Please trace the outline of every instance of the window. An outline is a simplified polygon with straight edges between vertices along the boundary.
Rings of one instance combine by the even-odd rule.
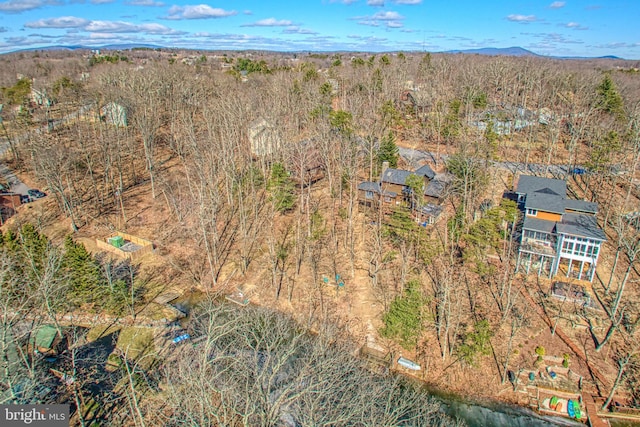
[[[525,230],[525,237],[531,239],[540,241],[551,242],[552,240],[550,235],[546,233],[530,230]]]
[[[391,201],[391,197],[387,196],[385,196],[384,201],[390,203]]]
[[[365,194],[365,198],[368,199],[372,199],[374,198],[373,191],[366,191]]]
[[[528,208],[526,212],[528,216],[537,216],[537,210]]]
[[[569,242],[565,241],[564,243],[563,241],[563,252],[572,253],[574,244],[573,242]]]

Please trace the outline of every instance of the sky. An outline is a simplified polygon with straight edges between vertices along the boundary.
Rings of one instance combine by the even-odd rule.
[[[434,52],[491,47],[501,48],[519,46],[541,55],[554,56],[596,56],[613,55],[628,59],[640,59],[640,0],[278,0],[222,0],[202,2],[197,0],[0,0],[0,53],[24,49],[60,45],[102,46],[112,44],[144,43],[167,47],[219,50],[331,51],[421,51]]]

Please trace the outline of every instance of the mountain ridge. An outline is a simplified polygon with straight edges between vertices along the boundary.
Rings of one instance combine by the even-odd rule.
[[[513,47],[501,48],[490,47],[470,49],[460,49],[444,51],[439,53],[460,54],[473,54],[491,56],[506,56],[529,57],[554,58],[557,59],[624,59],[613,55],[608,55],[597,57],[575,56],[553,56],[541,55],[521,47],[517,46],[511,46]]]
[[[458,54],[470,54],[490,56],[536,57],[544,58],[565,59],[604,59],[621,60],[625,59],[612,55],[608,55],[596,57],[576,56],[555,56],[541,55],[521,47],[517,46],[503,48],[489,47],[469,49],[458,49],[435,52],[431,53]],[[127,50],[138,48],[157,49],[177,49],[169,46],[162,46],[151,44],[140,44],[130,43],[128,44],[114,44],[99,46],[69,45],[58,45],[42,47],[22,49],[14,52],[24,52],[42,50]],[[186,50],[196,50],[200,51],[205,50],[215,51],[217,49],[179,48]]]

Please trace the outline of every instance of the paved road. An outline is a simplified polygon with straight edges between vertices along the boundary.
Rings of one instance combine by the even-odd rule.
[[[30,133],[36,133],[38,134],[45,133],[60,125],[68,122],[77,118],[88,111],[93,108],[94,104],[86,104],[77,111],[64,116],[61,119],[53,120],[46,125],[26,132],[13,138],[13,142],[16,146],[27,139]],[[27,191],[31,189],[31,188],[20,180],[15,174],[5,163],[0,161],[0,179],[6,181],[9,185],[9,191],[23,195],[27,195]],[[9,144],[5,137],[5,141],[0,144],[0,157],[4,156],[9,149]]]
[[[7,165],[4,161],[0,161],[0,180],[5,181],[9,186],[9,191],[15,193],[23,195],[27,195],[27,191],[31,188],[24,183],[23,183]],[[3,142],[5,143],[0,144],[0,157],[4,156],[9,149],[8,141]]]
[[[555,177],[565,179],[569,173],[570,169],[568,165],[547,165],[535,163],[505,162],[507,161],[490,161],[494,167],[507,170],[513,173],[519,172],[522,173],[527,173],[535,175],[550,174]],[[401,157],[415,168],[420,166],[425,163],[429,163],[440,164],[446,161],[450,157],[447,155],[438,155],[432,152],[422,151],[403,147],[399,147],[399,153]]]
[[[9,185],[9,190],[14,193],[17,193],[23,195],[27,195],[27,192],[30,188],[17,177],[7,166],[3,161],[0,165],[0,175]]]

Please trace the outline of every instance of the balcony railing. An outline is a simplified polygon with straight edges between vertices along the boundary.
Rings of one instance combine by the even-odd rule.
[[[524,238],[520,246],[520,250],[522,251],[551,256],[556,256],[555,243],[547,240],[538,240],[530,238]]]

